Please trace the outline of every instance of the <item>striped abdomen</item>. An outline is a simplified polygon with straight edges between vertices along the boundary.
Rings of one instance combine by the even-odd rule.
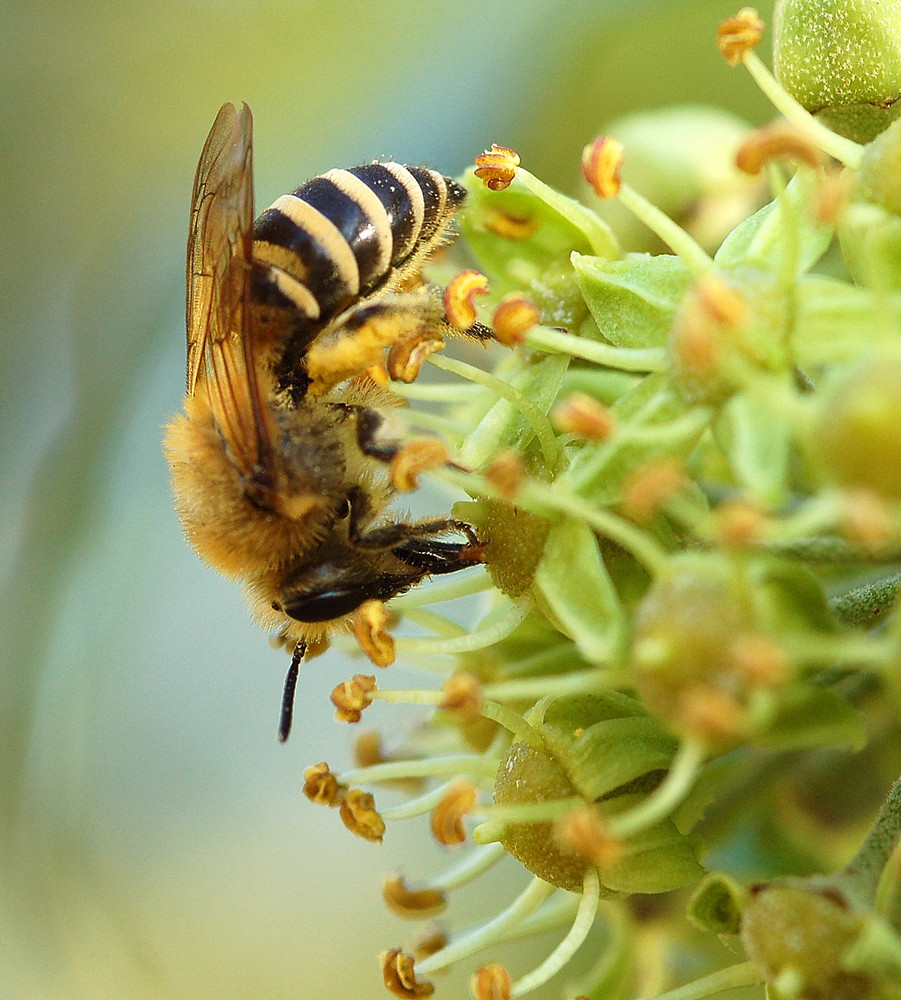
[[[395,163],[374,163],[351,168],[330,170],[278,199],[254,223],[254,261],[271,267],[259,273],[252,294],[258,304],[292,310],[295,335],[318,330],[357,299],[369,295],[396,269],[428,252],[465,196],[465,190],[452,180],[424,167],[408,167]]]

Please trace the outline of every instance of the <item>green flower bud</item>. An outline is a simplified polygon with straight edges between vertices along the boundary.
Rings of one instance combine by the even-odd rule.
[[[614,692],[604,694],[542,699],[528,714],[526,719],[541,737],[541,748],[519,741],[510,747],[498,769],[494,799],[501,806],[525,806],[581,797],[587,808],[598,804],[597,823],[633,807],[660,784],[678,745],[633,698]],[[686,884],[702,874],[687,838],[667,819],[619,843],[612,840],[609,863],[598,865],[603,892],[662,892]],[[507,851],[543,880],[575,892],[581,889],[586,866],[600,863],[562,842],[553,820],[527,821],[507,821],[501,840]]]
[[[873,995],[877,984],[869,975],[844,969],[843,958],[864,930],[865,918],[847,908],[840,899],[805,888],[785,885],[773,885],[754,894],[744,912],[741,924],[741,937],[749,958],[758,966],[765,977],[772,1000],[865,1000]]]
[[[638,690],[648,707],[671,725],[675,731],[714,747],[727,747],[745,736],[748,693],[753,689],[752,677],[744,671],[738,643],[744,637],[751,637],[756,630],[751,606],[726,562],[688,556],[672,574],[655,582],[635,611],[632,661]]]
[[[901,216],[893,214],[881,206],[870,202],[857,201],[847,207],[839,224],[838,231],[843,256],[849,271],[856,283],[871,289],[894,290],[901,288]]]
[[[842,249],[848,268],[856,282],[873,288],[896,289],[901,285],[901,122],[895,122],[865,147],[857,173],[856,190],[857,198],[846,208],[839,222],[839,234]]]
[[[865,143],[885,128],[901,111],[901,4],[895,0],[874,3],[870,0],[782,0],[776,4],[774,32],[774,66],[777,79],[810,113],[819,114],[836,132]]]
[[[818,467],[827,478],[843,486],[870,489],[894,499],[901,499],[901,437],[898,430],[901,425],[901,354],[893,353],[871,358],[844,375],[823,398],[811,435],[810,449]]]
[[[901,121],[896,121],[865,147],[857,174],[857,182],[860,193],[869,201],[881,206],[894,215],[901,215]]]
[[[790,363],[786,342],[789,311],[785,293],[776,275],[764,270],[742,268],[706,276],[692,285],[679,306],[670,334],[669,345],[677,385],[688,401],[713,404],[725,401],[761,371],[777,372],[786,370]]]
[[[531,586],[537,566],[543,553],[550,525],[546,519],[518,507],[514,503],[501,500],[485,499],[478,501],[457,504],[461,516],[478,529],[480,537],[486,542],[485,558],[489,574],[498,589],[509,596],[517,598]]]

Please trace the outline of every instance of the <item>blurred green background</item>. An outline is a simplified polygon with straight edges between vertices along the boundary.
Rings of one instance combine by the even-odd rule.
[[[356,840],[300,795],[302,768],[323,758],[339,769],[348,761],[348,730],[333,723],[326,693],[352,670],[339,653],[318,660],[301,675],[297,729],[286,747],[273,738],[286,656],[271,649],[245,616],[239,590],[205,569],[184,544],[170,503],[160,428],[181,403],[184,364],[183,261],[191,180],[203,140],[222,100],[247,100],[255,113],[257,207],[318,171],[383,156],[458,172],[492,141],[514,146],[530,170],[562,188],[575,188],[580,148],[614,114],[686,101],[718,103],[758,123],[769,113],[748,79],[719,59],[713,41],[717,21],[740,5],[733,0],[463,2],[459,0],[215,2],[8,2],[0,8],[2,47],[2,298],[0,302],[2,641],[0,674],[0,990],[4,998],[373,997],[383,995],[375,954],[410,935],[380,904],[378,876],[401,864],[413,878],[448,862],[419,823],[391,829],[383,847]],[[397,708],[371,719],[398,734],[416,715]],[[495,896],[511,899],[519,876],[514,866],[494,877]],[[464,905],[478,911],[477,892]]]

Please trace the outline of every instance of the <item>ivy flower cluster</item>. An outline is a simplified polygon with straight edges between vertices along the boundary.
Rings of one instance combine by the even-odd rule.
[[[368,733],[357,740],[357,767],[337,775],[324,762],[307,770],[305,790],[311,800],[334,807],[351,833],[379,842],[399,820],[428,814],[432,836],[457,855],[445,872],[397,874],[383,886],[387,907],[411,920],[434,921],[456,891],[511,855],[528,874],[491,918],[463,929],[430,924],[415,943],[389,948],[382,956],[384,983],[399,998],[441,995],[437,972],[464,963],[475,1000],[520,998],[544,986],[559,998],[702,997],[741,986],[772,1000],[852,1000],[901,996],[901,883],[890,861],[900,832],[901,620],[893,610],[901,580],[901,122],[901,3],[785,2],[776,5],[774,77],[754,52],[766,25],[748,8],[719,26],[718,45],[727,61],[750,72],[780,116],[762,129],[722,127],[715,112],[662,111],[591,141],[580,154],[586,197],[576,201],[543,184],[508,147],[492,146],[464,178],[470,197],[461,229],[473,265],[447,282],[446,311],[454,325],[491,321],[501,345],[484,365],[430,352],[419,360],[445,379],[398,387],[414,403],[410,418],[439,435],[448,449],[413,472],[469,494],[454,510],[485,543],[485,566],[417,590],[361,617],[360,642],[379,666],[396,657],[421,661],[440,676],[439,687],[397,691],[376,675],[358,674],[332,693],[339,719],[356,724],[373,701],[434,706],[434,714],[399,747]],[[738,147],[722,181],[686,187],[691,196],[665,213],[641,192],[641,147],[673,127],[700,165],[720,154],[719,138]],[[508,969],[493,956],[498,944],[558,928],[557,944],[531,969]],[[641,223],[648,250],[625,251],[604,206],[611,202]],[[405,790],[401,804],[378,807],[385,787]],[[590,960],[569,964],[591,936]],[[463,597],[469,619],[461,624],[453,602]],[[710,219],[738,216],[718,233]]]

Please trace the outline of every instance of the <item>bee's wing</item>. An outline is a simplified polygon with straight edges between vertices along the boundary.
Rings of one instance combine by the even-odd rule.
[[[201,155],[194,181],[187,255],[187,393],[208,392],[212,413],[239,469],[244,473],[265,471],[270,453],[271,427],[261,403],[257,369],[254,362],[249,295],[252,263],[253,221],[252,116],[246,103],[239,111],[229,102],[220,108]]]

